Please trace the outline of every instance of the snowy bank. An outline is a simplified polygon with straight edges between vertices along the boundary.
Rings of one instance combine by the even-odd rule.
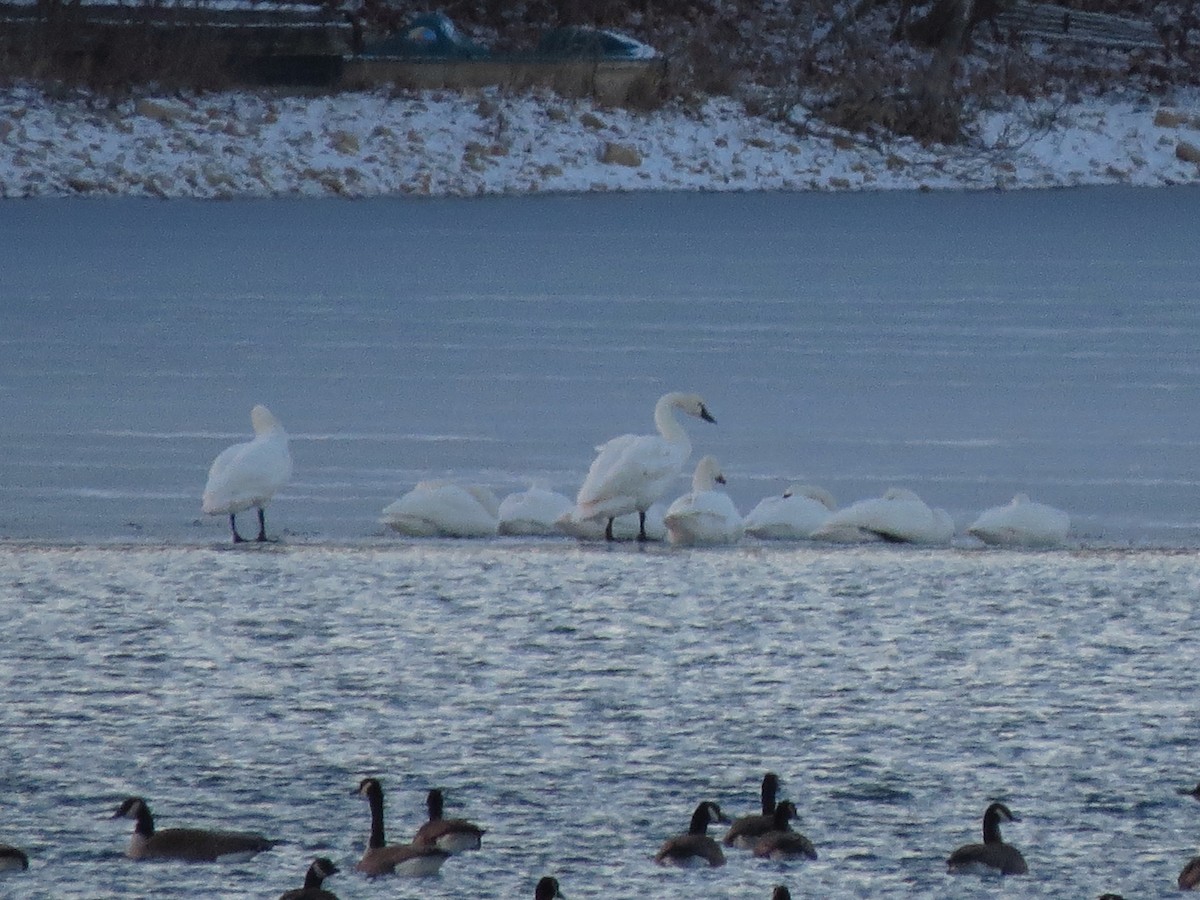
[[[1140,97],[1020,103],[978,117],[967,145],[925,147],[909,139],[870,138],[830,128],[797,106],[781,122],[748,115],[735,101],[714,98],[698,106],[677,105],[650,112],[600,108],[591,102],[486,91],[474,94],[369,92],[310,97],[243,92],[131,99],[115,103],[86,94],[55,99],[30,86],[0,91],[0,195],[7,198],[118,195],[213,198],[304,196],[450,196],[550,192],[661,190],[830,190],[1007,189],[1105,184],[1158,185],[1200,183],[1200,91],[1187,89],[1165,99]]]

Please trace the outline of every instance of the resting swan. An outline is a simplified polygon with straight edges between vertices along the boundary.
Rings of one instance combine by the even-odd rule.
[[[288,447],[288,437],[281,424],[264,405],[256,405],[250,413],[255,436],[253,440],[228,447],[217,456],[211,465],[202,499],[202,510],[205,515],[228,514],[234,542],[240,543],[245,541],[236,528],[236,513],[251,508],[257,508],[259,527],[256,541],[267,542],[264,508],[274,495],[291,477],[292,463]]]
[[[500,502],[498,510],[498,533],[502,535],[541,536],[557,535],[561,533],[555,523],[563,516],[571,511],[574,505],[570,499],[562,494],[534,484],[527,490],[509,494]]]
[[[931,509],[911,489],[891,488],[880,498],[862,500],[831,514],[822,526],[813,533],[813,539],[846,542],[883,541],[902,543],[946,543],[953,537],[954,526],[950,516],[943,509]]]
[[[605,535],[607,540],[615,540],[612,524],[615,517],[637,512],[639,517],[638,540],[647,541],[645,525],[646,511],[663,495],[680,473],[691,452],[691,445],[686,432],[675,416],[676,410],[709,422],[715,422],[699,395],[682,393],[666,393],[658,401],[653,414],[658,435],[621,435],[602,444],[576,497],[575,521],[600,520],[606,522]]]
[[[688,546],[730,544],[739,540],[743,532],[742,519],[729,496],[716,488],[716,484],[726,484],[716,458],[710,455],[702,457],[695,469],[691,491],[675,500],[663,516],[670,544]]]
[[[498,529],[499,503],[490,489],[479,485],[462,485],[445,481],[425,481],[419,483],[409,492],[386,507],[381,514],[380,522],[403,534],[416,537],[451,537],[464,538],[494,536]]]
[[[810,538],[825,522],[836,507],[834,499],[830,493],[821,488],[803,484],[793,484],[780,496],[764,498],[744,519],[744,532],[759,539],[782,540],[802,540]]]
[[[1060,546],[1065,542],[1070,526],[1068,513],[1045,504],[1031,501],[1027,494],[1018,493],[1008,505],[989,508],[983,512],[967,530],[969,534],[988,544],[1013,547],[1046,548]]]

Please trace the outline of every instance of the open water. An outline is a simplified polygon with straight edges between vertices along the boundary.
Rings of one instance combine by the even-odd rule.
[[[422,202],[172,203],[43,201],[0,206],[5,302],[0,307],[0,671],[0,838],[31,852],[31,871],[0,876],[0,894],[18,897],[270,897],[299,884],[312,855],[329,855],[347,871],[328,886],[345,898],[528,897],[541,874],[557,874],[568,896],[766,898],[782,882],[798,897],[1164,897],[1200,843],[1200,804],[1175,792],[1200,780],[1192,625],[1200,583],[1195,411],[1200,389],[1196,191],[1103,191],[1012,194],[580,197]],[[1033,553],[983,551],[961,536],[947,549],[744,544],[711,551],[579,545],[569,540],[410,541],[383,534],[377,513],[422,477],[483,480],[502,494],[536,477],[572,494],[600,440],[649,427],[654,399],[671,388],[703,392],[719,424],[687,423],[697,452],[718,455],[740,509],[800,478],[830,487],[842,503],[904,485],[966,522],[1021,489],[1071,512],[1076,530],[1069,550]],[[266,402],[290,430],[297,475],[267,512],[281,545],[231,550],[224,521],[199,518],[199,495],[211,457],[249,432],[249,407]],[[660,870],[651,857],[706,798],[735,816],[753,811],[765,770],[778,771],[821,858],[801,865],[765,864],[735,850],[719,871]],[[384,780],[390,840],[405,840],[422,820],[425,790],[442,786],[449,809],[488,828],[484,850],[450,860],[436,879],[368,881],[348,872],[367,838],[367,808],[351,791],[366,774]],[[132,823],[107,818],[127,794],[145,795],[160,823],[260,830],[282,843],[250,862],[222,867],[132,863],[121,857]],[[1031,865],[1027,878],[947,877],[944,856],[977,837],[983,807],[1002,798],[1023,820],[1004,829]]]

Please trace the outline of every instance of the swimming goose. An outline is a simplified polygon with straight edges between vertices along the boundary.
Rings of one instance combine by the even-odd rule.
[[[670,544],[682,546],[714,545],[734,543],[741,538],[743,531],[742,519],[728,494],[717,489],[715,485],[727,483],[714,456],[709,455],[700,458],[693,475],[692,491],[678,498],[670,506],[663,518]]]
[[[307,871],[303,888],[288,891],[281,895],[279,900],[338,900],[337,896],[322,887],[324,879],[340,871],[328,857],[317,857],[311,864]]]
[[[0,844],[0,871],[27,870],[29,865],[27,854],[20,849],[7,844]]]
[[[729,822],[716,803],[706,801],[699,804],[693,814],[688,832],[668,839],[657,853],[655,859],[658,864],[685,867],[704,866],[717,867],[725,864],[725,857],[718,843],[706,834],[708,824]]]
[[[614,540],[612,520],[619,516],[636,512],[639,517],[638,541],[646,541],[645,516],[650,506],[661,497],[679,475],[691,452],[691,445],[686,432],[675,416],[676,410],[715,424],[701,397],[694,394],[666,393],[658,401],[653,414],[658,435],[624,435],[616,437],[597,447],[597,454],[577,495],[574,518],[579,521],[604,520],[606,540]]]
[[[1191,859],[1184,867],[1181,871],[1178,877],[1178,886],[1179,890],[1193,890],[1200,886],[1200,856]]]
[[[1177,789],[1177,794],[1190,796],[1199,801],[1200,801],[1200,782],[1194,788],[1181,788]]]
[[[380,782],[374,778],[364,778],[353,793],[366,798],[370,806],[371,816],[371,827],[367,850],[361,860],[355,865],[355,870],[371,876],[387,874],[398,874],[412,876],[424,876],[436,874],[450,854],[434,846],[415,846],[411,844],[386,845],[384,830],[383,793]]]
[[[786,886],[780,885],[774,888],[771,900],[791,900],[790,892]]]
[[[988,872],[1010,875],[1027,874],[1028,870],[1025,860],[1017,849],[1001,840],[1000,821],[1014,822],[1019,821],[1004,803],[991,803],[983,815],[983,843],[965,845],[955,850],[947,860],[948,871],[953,873]]]
[[[757,538],[767,540],[802,540],[810,538],[814,532],[822,526],[836,506],[835,498],[822,488],[801,484],[793,484],[786,489],[782,495],[765,498],[758,503],[744,519],[745,533]]]
[[[483,485],[460,485],[450,481],[421,481],[409,492],[386,507],[381,514],[382,523],[403,534],[416,537],[441,537],[468,538],[493,536],[497,533],[498,525],[499,502],[491,490]]]
[[[780,784],[778,776],[773,772],[767,772],[763,777],[761,785],[761,813],[739,817],[735,820],[723,839],[724,845],[747,849],[752,849],[760,836],[771,830],[774,823],[774,814],[776,807],[776,799]]]
[[[554,900],[554,898],[561,898],[565,900],[564,895],[561,894],[559,882],[553,877],[547,876],[540,879],[535,888],[535,900]]]
[[[242,861],[260,852],[271,849],[274,843],[258,833],[217,831],[189,828],[173,828],[156,831],[150,809],[141,797],[128,797],[111,817],[135,819],[136,824],[126,855],[132,859],[172,859],[193,862]]]
[[[433,789],[428,792],[427,801],[428,821],[419,828],[412,842],[417,846],[435,846],[450,853],[479,849],[485,830],[464,819],[443,819],[444,796],[441,790]]]
[[[1037,548],[1048,548],[1060,546],[1066,541],[1070,526],[1068,513],[1048,505],[1031,501],[1027,494],[1018,493],[1009,504],[990,508],[982,512],[966,532],[987,544],[1014,547]]]
[[[891,487],[882,497],[863,500],[830,514],[823,525],[812,534],[813,539],[843,542],[885,541],[899,543],[946,543],[953,537],[954,526],[950,516],[943,509],[931,509],[911,490]]]
[[[791,829],[790,820],[799,818],[795,805],[790,801],[785,800],[779,803],[774,813],[772,830],[762,835],[754,847],[754,856],[761,858],[782,861],[804,858],[817,860],[818,854],[810,840],[802,834]]]
[[[292,462],[288,448],[288,437],[281,424],[264,405],[256,405],[250,413],[255,436],[251,441],[230,446],[221,452],[212,463],[202,498],[202,511],[208,515],[228,514],[234,542],[240,543],[245,541],[236,528],[236,513],[253,507],[257,509],[259,529],[256,541],[267,542],[264,507],[291,476]]]
[[[553,536],[561,533],[556,526],[556,521],[571,511],[574,505],[570,499],[562,494],[541,486],[535,485],[526,490],[509,494],[500,502],[498,510],[498,533],[502,535],[541,536]]]

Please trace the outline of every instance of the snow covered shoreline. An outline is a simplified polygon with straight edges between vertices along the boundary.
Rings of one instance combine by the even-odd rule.
[[[549,94],[512,96],[493,90],[464,95],[443,91],[395,94],[381,91],[312,97],[245,92],[128,99],[115,105],[91,95],[52,97],[30,86],[0,90],[0,198],[134,196],[171,198],[445,196],[651,190],[810,190],[1017,189],[1109,184],[1152,186],[1200,183],[1200,91],[1187,89],[1165,98],[1139,96],[1015,103],[1007,110],[981,114],[966,147],[925,147],[909,139],[867,138],[830,128],[797,107],[781,122],[750,116],[733,100],[712,99],[697,107],[677,105],[648,113],[606,108]]]

